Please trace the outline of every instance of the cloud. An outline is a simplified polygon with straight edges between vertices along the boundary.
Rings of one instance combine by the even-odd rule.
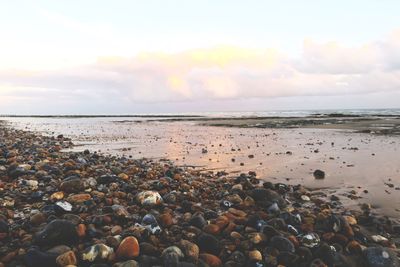
[[[20,71],[10,70],[0,72],[0,97],[52,99],[54,101],[68,100],[72,103],[82,103],[82,99],[103,104],[107,102],[131,104],[191,101],[203,101],[207,100],[305,96],[327,96],[396,91],[400,91],[400,31],[396,31],[384,40],[373,42],[357,47],[347,47],[334,42],[320,44],[308,39],[304,43],[303,52],[299,58],[293,58],[273,49],[249,49],[230,46],[221,46],[204,49],[198,49],[175,53],[141,53],[134,57],[102,57],[92,64],[54,71]]]

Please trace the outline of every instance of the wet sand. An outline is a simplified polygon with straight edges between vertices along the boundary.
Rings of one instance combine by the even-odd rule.
[[[255,171],[258,178],[268,181],[304,185],[317,193],[322,190],[327,196],[337,195],[347,208],[355,208],[361,203],[372,203],[375,212],[397,218],[400,218],[400,141],[397,135],[359,133],[349,129],[350,123],[332,125],[322,124],[313,127],[309,125],[301,128],[293,128],[235,127],[215,127],[206,124],[218,125],[216,118],[205,123],[198,120],[190,121],[186,118],[179,120],[154,121],[147,118],[16,118],[9,118],[13,126],[21,129],[30,130],[53,136],[60,134],[71,138],[76,145],[72,151],[82,151],[87,149],[108,154],[138,158],[170,159],[178,166],[191,166],[196,169],[217,172],[227,171],[233,176],[243,172]],[[318,181],[312,176],[315,169],[325,170],[326,178]],[[246,119],[223,119],[224,125],[228,122],[246,123]],[[364,120],[360,118],[354,118],[360,125],[368,121],[368,125],[372,125],[373,120]]]

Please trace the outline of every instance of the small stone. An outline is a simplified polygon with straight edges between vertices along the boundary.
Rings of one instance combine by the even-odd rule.
[[[243,190],[243,188],[242,184],[236,184],[232,186],[232,190]]]
[[[43,213],[39,212],[40,213],[37,213],[30,217],[30,220],[31,224],[36,225],[36,226],[41,224],[45,222],[46,221],[46,217]]]
[[[271,238],[270,245],[274,248],[275,248],[281,252],[289,252],[293,253],[295,252],[295,248],[292,242],[286,238],[281,236],[275,236]]]
[[[343,217],[347,222],[349,225],[356,225],[357,223],[356,217],[355,219],[353,216],[345,216],[347,215],[343,216]]]
[[[228,211],[230,213],[236,216],[241,217],[245,217],[247,216],[246,212],[243,211],[238,209],[233,208],[229,208]]]
[[[253,250],[248,253],[249,257],[250,260],[255,261],[262,261],[262,255],[260,251],[256,250]]]
[[[250,241],[254,244],[256,245],[261,243],[267,240],[266,236],[262,233],[252,233],[250,234],[249,235]]]
[[[51,246],[65,244],[72,244],[78,242],[78,235],[74,224],[69,221],[65,220],[61,220],[57,219],[52,221],[41,231],[36,234],[35,241],[40,245],[46,245]]]
[[[197,262],[197,260],[199,256],[199,247],[195,244],[187,240],[182,240],[179,242],[179,246],[182,250],[186,257],[195,262]]]
[[[86,233],[86,225],[84,224],[78,224],[77,229],[77,233],[80,238],[81,238],[85,237]]]
[[[317,258],[318,259],[315,259],[311,262],[310,267],[327,267],[329,266],[325,264],[321,259]]]
[[[122,231],[122,227],[118,225],[114,226],[113,226],[110,231],[112,235],[117,235],[121,233]]]
[[[73,265],[77,265],[77,260],[74,252],[73,251],[69,251],[65,253],[60,255],[56,258],[56,261],[58,265],[63,267],[66,266]]]
[[[280,194],[270,189],[262,188],[256,188],[251,191],[251,197],[256,201],[264,201],[275,202],[282,208],[286,206],[286,202],[285,201]]]
[[[162,254],[161,252],[161,257],[165,266],[175,266],[178,264],[180,260],[184,258],[184,255],[180,248],[176,246],[171,246],[163,250]]]
[[[156,248],[153,244],[146,242],[141,242],[140,245],[140,253],[141,255],[158,256],[160,255],[160,253],[157,247]]]
[[[72,206],[69,202],[65,201],[58,201],[57,203],[56,201],[56,206],[62,210],[66,212],[71,212],[72,210]]]
[[[131,236],[127,236],[129,237],[124,238],[120,244],[116,252],[116,255],[117,259],[132,259],[138,256],[140,251],[140,249],[138,241],[135,237]]]
[[[158,192],[154,191],[143,191],[138,194],[136,198],[137,198],[137,201],[142,205],[149,206],[156,205],[160,205],[163,201],[163,200],[161,196]]]
[[[139,267],[139,263],[134,260],[129,260],[121,263],[117,263],[112,266],[114,267]]]
[[[196,227],[200,229],[203,229],[207,224],[207,222],[202,215],[196,215],[192,217],[189,222],[190,224],[191,225]]]
[[[174,221],[173,223],[173,218],[171,214],[169,213],[165,213],[161,215],[160,215],[159,219],[161,226],[165,227],[169,227],[169,226],[173,225]]]
[[[115,216],[123,218],[127,218],[129,215],[129,213],[125,207],[121,205],[112,205],[112,209],[114,213]]]
[[[129,181],[129,176],[128,175],[124,173],[121,173],[117,176],[123,180],[127,181],[128,179]]]
[[[91,199],[92,198],[90,194],[84,193],[80,194],[78,194],[72,195],[67,198],[68,201],[75,204],[82,203]]]
[[[64,193],[61,191],[53,193],[50,197],[51,200],[60,200],[64,198]]]
[[[310,233],[305,235],[301,238],[301,241],[302,245],[309,248],[313,248],[319,246],[320,242],[320,239],[318,235],[314,233]]]
[[[50,249],[46,251],[49,253],[60,255],[65,253],[72,250],[71,249],[69,246],[63,245],[59,245],[54,247],[53,247]]]
[[[56,261],[57,255],[55,254],[43,252],[35,248],[33,249],[29,249],[27,253],[23,256],[24,261],[27,267],[48,266],[54,266],[56,265]]]
[[[220,229],[218,225],[213,224],[210,224],[206,225],[203,229],[203,231],[209,234],[216,235],[218,235],[220,233]]]
[[[104,244],[96,244],[86,249],[82,254],[82,260],[92,262],[100,260],[108,260],[112,255],[114,251],[112,248]]]
[[[208,234],[204,233],[199,236],[197,244],[199,246],[200,250],[204,252],[209,253],[216,255],[218,255],[220,251],[220,245],[218,239],[214,237],[215,236]]]
[[[325,172],[321,170],[317,169],[318,170],[315,170],[313,174],[315,179],[324,179],[325,177]]]
[[[66,178],[65,181],[62,182],[60,186],[60,190],[69,193],[77,193],[85,189],[83,183],[80,178],[76,177],[72,177],[70,178]]]
[[[199,255],[199,258],[202,260],[211,267],[218,267],[222,266],[222,261],[216,256],[211,254],[205,253]]]
[[[388,239],[380,235],[372,235],[371,238],[374,242],[379,243],[386,241],[388,241]]]
[[[357,241],[353,240],[354,241],[350,241],[347,246],[347,250],[348,250],[350,254],[360,254],[362,252],[362,248],[360,244]]]

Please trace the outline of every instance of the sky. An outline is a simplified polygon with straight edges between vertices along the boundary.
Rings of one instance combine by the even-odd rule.
[[[94,0],[42,1],[0,0],[0,114],[104,114],[171,113],[215,111],[248,111],[304,109],[385,108],[400,108],[400,0],[335,0],[283,0],[277,1],[245,0],[184,0],[108,1]]]

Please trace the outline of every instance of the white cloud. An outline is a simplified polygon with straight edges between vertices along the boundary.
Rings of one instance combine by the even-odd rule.
[[[141,103],[193,101],[201,101],[217,99],[232,99],[301,96],[324,96],[358,94],[378,92],[400,91],[400,31],[396,31],[384,40],[370,43],[359,47],[346,47],[334,42],[321,44],[306,39],[301,57],[296,59],[272,49],[248,49],[226,46],[193,50],[173,54],[159,53],[142,53],[135,57],[102,57],[94,64],[53,71],[16,71],[10,70],[0,72],[0,98],[11,97],[16,101],[20,98],[38,98],[59,101],[67,99],[71,102],[81,106],[84,101],[123,103],[130,105]]]

